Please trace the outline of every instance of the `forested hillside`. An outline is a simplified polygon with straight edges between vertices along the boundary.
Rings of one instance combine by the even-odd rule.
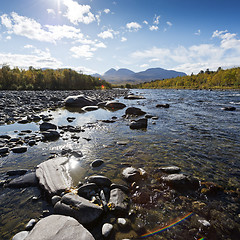
[[[141,88],[175,88],[198,89],[240,89],[240,68],[235,68],[224,70],[223,70],[219,67],[217,71],[209,71],[208,69],[204,72],[205,71],[200,71],[199,73],[195,75],[193,74],[191,75],[162,80],[158,80],[137,85],[134,87]]]
[[[27,70],[23,70],[16,67],[12,69],[7,65],[3,65],[0,71],[0,90],[43,90],[47,89],[52,90],[76,90],[97,89],[102,87],[107,88],[111,88],[111,85],[105,81],[91,76],[82,74],[70,69],[56,69],[58,70],[48,69],[44,70],[31,67]]]

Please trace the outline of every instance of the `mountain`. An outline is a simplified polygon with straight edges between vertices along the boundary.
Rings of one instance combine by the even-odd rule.
[[[117,70],[113,68],[112,68],[105,72],[104,74],[101,78],[109,82],[114,84],[121,83],[129,83],[133,84],[146,82],[158,79],[160,80],[162,79],[173,78],[179,76],[186,76],[186,74],[182,72],[178,72],[173,70],[168,70],[160,68],[150,68],[144,71],[138,72],[136,73],[128,69],[124,68]],[[96,74],[95,74],[92,76],[100,76]]]

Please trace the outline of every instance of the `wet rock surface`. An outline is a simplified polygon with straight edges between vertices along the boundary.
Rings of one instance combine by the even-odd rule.
[[[56,215],[51,215],[51,216],[44,218],[37,223],[34,228],[30,232],[25,239],[26,240],[40,240],[44,239],[46,240],[59,239],[63,239],[70,240],[75,239],[94,240],[94,238],[90,232],[85,228],[76,220],[73,218],[68,216]]]
[[[68,159],[64,157],[60,157],[52,159],[51,159],[42,163],[38,165],[36,171],[36,175],[39,180],[39,183],[42,187],[50,196],[57,195],[58,195],[70,188],[72,183],[71,177],[68,175],[65,164],[67,163]]]

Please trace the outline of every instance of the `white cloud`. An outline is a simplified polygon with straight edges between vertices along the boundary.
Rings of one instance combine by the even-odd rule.
[[[92,47],[89,45],[82,45],[80,46],[75,46],[70,49],[71,52],[73,52],[73,57],[77,58],[81,58],[82,57],[87,59],[91,59],[92,58],[94,53],[97,49],[97,48]]]
[[[155,15],[153,22],[153,24],[158,25],[159,24],[159,20],[161,16],[159,15],[160,16]]]
[[[47,13],[50,14],[56,15],[55,10],[53,9],[47,9]]]
[[[94,21],[95,21],[95,17],[93,13],[90,11],[91,7],[92,6],[86,5],[81,5],[77,2],[72,0],[63,0],[63,4],[67,7],[67,11],[64,16],[68,18],[70,22],[76,25],[79,23],[83,23],[88,24]]]
[[[117,31],[112,30],[114,29],[109,29],[107,30],[102,32],[98,34],[98,38],[99,37],[103,39],[111,38],[112,39],[115,37],[113,36],[119,34],[119,32]]]
[[[32,45],[25,45],[24,48],[26,49],[30,49],[35,47]]]
[[[158,29],[158,26],[153,25],[148,28],[152,31],[156,30],[155,31],[159,30]]]
[[[11,40],[11,36],[7,36],[6,38],[7,40]]]
[[[123,37],[121,38],[121,42],[126,42],[127,40],[127,38]]]
[[[12,24],[11,19],[7,16],[9,15],[5,14],[1,16],[1,21],[4,26],[9,29],[13,28],[12,27]]]
[[[4,53],[0,53],[0,58],[3,63],[7,63],[8,64],[12,67],[17,67],[25,69],[29,67],[29,65],[30,65],[36,68],[46,68],[44,67],[51,68],[58,68],[62,67],[62,62],[52,57],[50,53],[47,49],[43,51],[32,46],[34,51],[30,54],[20,54]]]
[[[201,30],[199,29],[198,28],[197,32],[194,33],[195,35],[200,36],[201,34]]]
[[[129,22],[131,23],[127,23],[126,26],[130,31],[137,31],[141,28],[143,27],[138,23],[136,22]]]
[[[144,64],[140,65],[141,68],[145,68],[149,67],[149,64]]]
[[[166,24],[170,27],[173,25],[170,21],[167,21]]]
[[[198,73],[202,69],[215,69],[219,67],[233,67],[239,65],[240,59],[240,40],[238,39],[236,34],[229,33],[228,31],[215,31],[212,36],[213,38],[216,37],[221,40],[219,44],[207,44],[193,45],[187,48],[183,46],[179,46],[176,48],[171,49],[165,48],[159,48],[155,47],[142,51],[136,51],[131,54],[132,59],[140,60],[145,61],[154,62],[164,67],[167,66],[177,70],[186,72],[190,74],[191,72]]]
[[[107,15],[110,11],[110,9],[104,9],[104,11]]]
[[[99,37],[103,39],[111,38],[112,40],[114,37],[113,32],[110,28],[109,30],[104,31],[98,34],[98,38]]]
[[[145,20],[142,22],[147,25],[148,25],[148,22]]]
[[[47,25],[43,26],[39,23],[33,19],[23,16],[21,16],[14,12],[13,13],[12,11],[11,16],[6,15],[6,14],[1,16],[2,22],[6,28],[7,28],[9,33],[35,40],[46,42],[57,43],[55,42],[64,39],[62,38],[70,39],[81,42],[88,41],[92,41],[90,40],[86,40],[84,36],[79,29],[72,26],[64,25]]]
[[[98,42],[100,43],[95,43],[94,47],[95,46],[97,48],[107,48],[107,46],[102,42]]]

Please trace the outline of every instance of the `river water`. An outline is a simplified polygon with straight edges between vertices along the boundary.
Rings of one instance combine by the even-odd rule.
[[[83,127],[85,131],[78,134],[66,133],[56,142],[40,142],[36,145],[29,148],[27,152],[22,154],[11,153],[7,156],[0,159],[0,175],[3,180],[6,170],[23,168],[32,169],[52,155],[60,153],[64,147],[82,151],[83,155],[80,161],[70,161],[69,170],[74,180],[75,185],[80,181],[84,181],[85,177],[94,174],[102,174],[110,178],[113,182],[127,184],[123,181],[121,173],[127,164],[136,167],[140,167],[147,171],[149,177],[143,188],[152,189],[152,185],[158,183],[158,176],[155,171],[158,167],[174,165],[180,167],[182,172],[193,176],[204,182],[213,182],[222,186],[225,191],[229,191],[234,194],[219,197],[199,199],[195,196],[182,196],[194,201],[200,201],[207,205],[208,215],[199,212],[177,226],[148,238],[152,239],[200,239],[206,233],[209,239],[237,239],[240,221],[240,209],[239,196],[240,172],[240,91],[174,90],[133,90],[132,92],[143,96],[147,99],[135,100],[117,99],[129,106],[136,106],[159,119],[148,119],[148,128],[144,130],[133,130],[129,129],[130,119],[122,118],[126,109],[113,112],[102,109],[96,111],[84,113],[58,109],[54,111],[47,111],[42,114],[51,114],[53,118],[51,122],[57,125],[71,125]],[[8,189],[0,188],[0,239],[8,239],[15,233],[24,229],[24,225],[32,218],[38,218],[45,209],[52,211],[51,205],[42,198],[37,201],[32,201],[32,196],[41,196],[40,190],[36,188],[16,189]],[[132,203],[137,216],[133,224],[133,229],[143,225],[149,232],[153,229],[160,228],[185,215],[193,210],[183,205],[189,200],[178,202],[159,198],[151,203],[144,204]],[[6,134],[17,137],[20,131],[29,129],[38,134],[39,128],[39,123],[22,124],[16,124],[0,126],[0,134]],[[211,230],[200,230],[195,222],[199,216],[209,221],[213,226]],[[95,170],[88,166],[94,159],[102,159],[105,163],[99,168]],[[125,233],[116,237],[115,239],[134,238],[136,233]],[[156,108],[156,104],[168,103],[171,108]],[[237,111],[225,111],[221,108],[234,105]],[[66,117],[77,117],[71,124],[67,122]],[[231,229],[224,230],[226,222],[229,218]],[[111,119],[116,118],[115,123],[107,123],[100,121]],[[125,142],[119,145],[118,142]]]

